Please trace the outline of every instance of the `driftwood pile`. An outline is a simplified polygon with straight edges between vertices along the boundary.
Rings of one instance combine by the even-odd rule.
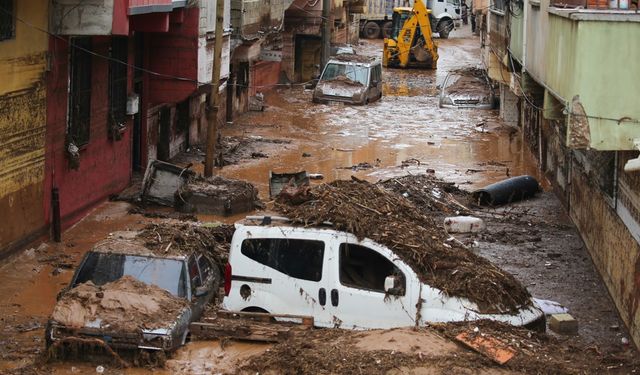
[[[470,194],[456,187],[454,183],[446,182],[432,175],[408,175],[410,176],[398,177],[389,179],[376,183],[386,189],[401,195],[410,201],[419,209],[425,212],[443,213],[449,215],[454,215],[458,214],[462,215],[471,213],[470,209],[459,202],[468,202]]]
[[[197,252],[201,252],[207,256],[220,267],[227,263],[231,239],[235,229],[233,225],[227,225],[223,224],[212,226],[185,223],[180,224],[165,222],[167,223],[156,223],[147,225],[137,236],[136,240],[142,242],[144,247],[159,255],[187,255]]]
[[[367,237],[390,248],[417,273],[422,281],[440,290],[449,296],[466,298],[478,305],[479,311],[483,313],[511,312],[530,304],[530,296],[526,289],[511,275],[501,270],[487,260],[452,242],[447,244],[448,237],[439,222],[419,211],[412,202],[379,186],[353,178],[353,181],[335,181],[329,184],[322,184],[311,190],[306,201],[295,205],[280,201],[274,207],[297,224],[312,226],[330,222],[335,229],[349,232],[361,238]]]

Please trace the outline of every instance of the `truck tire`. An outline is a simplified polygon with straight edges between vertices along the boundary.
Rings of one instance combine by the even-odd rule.
[[[437,28],[439,36],[443,39],[447,39],[449,36],[450,31],[452,30],[454,25],[452,20],[448,18],[444,19],[442,19],[438,24]]]
[[[370,21],[364,25],[363,30],[363,36],[368,39],[375,39],[380,37],[380,27],[377,23]]]
[[[392,28],[393,24],[392,21],[388,21],[384,23],[382,27],[382,37],[384,38],[388,38],[391,36]]]

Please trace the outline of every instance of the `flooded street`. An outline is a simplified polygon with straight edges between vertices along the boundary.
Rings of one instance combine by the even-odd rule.
[[[384,96],[380,101],[364,106],[311,104],[311,91],[298,86],[277,88],[265,93],[266,107],[264,112],[247,112],[222,130],[223,136],[253,139],[252,147],[267,157],[248,157],[214,172],[225,177],[249,181],[257,187],[261,198],[267,202],[269,171],[321,173],[325,178],[312,184],[356,177],[374,182],[404,175],[430,173],[467,191],[513,176],[528,174],[536,177],[545,191],[536,198],[501,209],[481,211],[488,226],[487,233],[477,238],[473,250],[514,274],[535,297],[557,301],[567,307],[580,323],[579,336],[567,338],[595,345],[619,348],[625,330],[576,230],[525,146],[519,130],[503,124],[496,110],[438,109],[439,86],[451,70],[478,67],[480,41],[466,28],[452,33],[450,39],[439,41],[440,60],[436,71],[384,69]],[[115,231],[137,229],[154,220],[138,214],[128,214],[131,204],[108,201],[64,234],[62,243],[33,244],[34,249],[15,256],[0,268],[0,352],[0,373],[11,371],[41,360],[44,349],[44,328],[59,291],[68,283],[82,255],[98,241]],[[250,357],[270,351],[272,345],[213,341],[195,341],[178,350],[163,369],[115,369],[105,364],[107,374],[205,374],[232,373]],[[93,374],[100,363],[71,360],[51,363],[45,370],[53,374]],[[416,343],[424,346],[425,355],[444,352],[457,354],[462,349],[441,337],[430,337]],[[357,342],[373,350],[386,350],[391,333]],[[382,41],[361,41],[358,53],[376,56],[381,55]],[[202,173],[203,165],[192,154],[180,156],[175,163],[184,164],[197,160],[192,169]],[[199,214],[198,220],[233,222],[245,215],[224,218]],[[403,342],[403,352],[413,350],[411,345]],[[409,333],[398,334],[399,339],[408,340]],[[428,347],[433,341],[438,347]]]
[[[439,41],[440,60],[437,71],[408,69],[385,69],[383,75],[384,96],[381,100],[366,106],[352,106],[340,104],[316,105],[311,103],[311,91],[300,88],[280,88],[266,95],[267,106],[264,112],[249,112],[223,130],[223,135],[258,137],[269,139],[288,139],[293,142],[265,150],[269,157],[223,168],[219,173],[226,177],[248,180],[256,184],[263,196],[268,189],[268,171],[289,172],[297,170],[324,174],[324,182],[348,178],[352,175],[374,182],[378,180],[409,173],[423,173],[427,169],[434,169],[437,176],[472,189],[514,175],[531,174],[545,184],[529,154],[524,150],[522,140],[515,130],[500,124],[496,111],[442,109],[438,108],[439,85],[450,70],[475,67],[480,63],[478,40],[466,29],[459,32],[460,37]],[[360,53],[381,56],[382,41],[361,41]],[[361,163],[370,163],[374,168],[356,171],[350,168]],[[402,168],[403,161],[411,161]],[[310,157],[300,157],[306,152]]]

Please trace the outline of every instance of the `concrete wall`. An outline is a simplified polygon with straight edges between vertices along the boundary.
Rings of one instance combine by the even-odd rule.
[[[611,206],[603,197],[598,188],[593,185],[584,173],[579,163],[574,161],[571,170],[570,214],[580,232],[590,254],[614,301],[622,319],[626,324],[636,345],[640,345],[640,312],[638,308],[640,301],[640,245]]]
[[[45,220],[43,208],[43,189],[45,150],[46,96],[45,76],[48,41],[47,35],[16,20],[14,38],[0,41],[0,211],[5,219],[0,227],[0,257],[17,248],[25,242],[44,232]],[[14,2],[16,15],[43,29],[48,29],[48,1],[40,0],[23,0]]]

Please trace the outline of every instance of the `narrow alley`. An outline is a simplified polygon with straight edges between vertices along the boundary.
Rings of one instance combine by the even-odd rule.
[[[60,21],[56,31],[39,36],[39,53],[52,55],[37,63],[43,77],[27,77],[34,86],[30,110],[42,133],[32,146],[42,151],[37,172],[18,170],[23,160],[10,152],[0,152],[0,203],[6,228],[0,232],[0,374],[604,374],[640,373],[638,314],[640,179],[626,168],[639,155],[627,140],[640,139],[639,112],[627,112],[626,101],[618,103],[624,115],[589,112],[596,108],[583,85],[572,84],[573,103],[558,111],[564,92],[524,71],[527,56],[519,56],[513,40],[527,37],[508,29],[511,42],[502,40],[499,16],[520,27],[526,14],[512,11],[511,6],[541,7],[532,0],[511,4],[501,15],[492,13],[499,1],[470,1],[473,28],[457,19],[455,28],[432,17],[438,69],[403,69],[387,66],[386,43],[402,40],[385,23],[360,10],[368,1],[332,2],[333,34],[364,61],[382,62],[381,84],[382,98],[359,106],[341,102],[313,103],[318,80],[306,49],[319,59],[322,2],[285,1],[262,6],[261,31],[252,29],[254,13],[247,1],[227,1],[220,80],[218,117],[206,118],[213,73],[215,4],[168,1],[168,11],[159,12],[133,0],[113,5],[109,39],[86,24],[73,25],[66,17],[82,19],[72,5],[51,5]],[[106,136],[92,149],[88,130],[70,135],[68,120],[81,118],[82,94],[66,98],[66,81],[83,74],[92,83],[108,75],[109,109],[93,91],[87,118],[108,118],[105,123],[92,119],[90,137]],[[463,99],[470,103],[475,91],[487,97],[490,109],[442,104],[454,76],[476,82]],[[94,51],[131,62],[123,70],[120,122],[113,122],[113,59],[104,62]],[[0,132],[15,131],[8,122],[26,118],[4,90],[0,94]],[[204,177],[211,118],[216,122],[218,159],[211,177]],[[622,1],[608,12],[640,35],[640,13],[622,8]],[[0,0],[0,16],[16,8],[15,31],[24,32],[27,7]],[[496,203],[491,187],[535,181],[535,189],[526,192],[510,185],[504,202]],[[76,53],[97,61],[87,72],[58,58]],[[607,139],[601,120],[618,119],[618,141]],[[9,75],[9,58],[0,40],[0,73]],[[586,147],[574,145],[584,127],[592,127]],[[588,107],[582,124],[575,116],[580,100]],[[560,14],[552,1],[542,1],[544,9]],[[115,21],[117,12],[128,15],[127,25]],[[129,40],[118,57],[117,39]],[[12,138],[0,135],[0,146],[13,144]],[[42,201],[29,214],[29,198]],[[16,189],[28,179],[34,188]],[[181,50],[166,56],[155,51]],[[640,56],[635,45],[629,56]]]

